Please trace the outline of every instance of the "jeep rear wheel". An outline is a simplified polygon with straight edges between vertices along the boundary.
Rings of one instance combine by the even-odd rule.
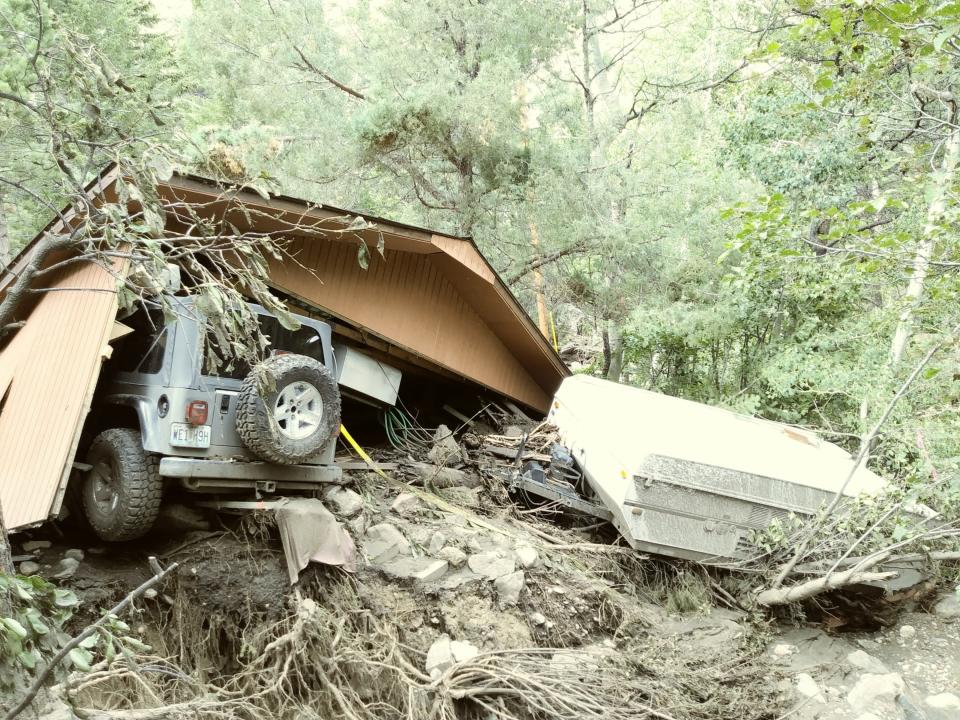
[[[130,540],[142,536],[152,528],[158,514],[162,497],[162,482],[158,470],[158,458],[144,451],[140,431],[123,428],[105,430],[95,438],[87,454],[87,462],[92,466],[85,476],[82,491],[84,514],[95,533],[103,540],[112,541]]]
[[[263,459],[282,464],[296,464],[315,456],[334,435],[339,427],[341,407],[339,388],[330,370],[313,358],[295,354],[282,354],[269,358],[256,367],[246,378],[239,395],[237,407],[237,431],[247,448]],[[269,379],[273,390],[264,391],[260,388],[262,378]]]

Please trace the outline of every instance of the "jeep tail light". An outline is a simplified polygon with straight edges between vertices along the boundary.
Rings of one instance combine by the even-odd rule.
[[[192,401],[187,405],[186,414],[186,420],[192,425],[197,426],[206,424],[208,417],[208,403],[205,401]]]

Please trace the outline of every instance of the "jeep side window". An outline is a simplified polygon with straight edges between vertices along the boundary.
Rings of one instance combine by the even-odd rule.
[[[152,309],[146,312],[140,310],[121,322],[131,328],[133,332],[122,338],[113,357],[117,369],[124,372],[151,374],[157,374],[162,368],[168,333],[165,325],[162,311]]]
[[[293,331],[284,329],[273,315],[259,315],[258,320],[262,333],[271,340],[267,349],[268,354],[278,351],[305,355],[324,363],[323,346],[320,335],[315,329],[305,326]],[[247,363],[237,360],[232,360],[216,371],[209,371],[205,366],[202,373],[208,376],[223,377],[241,380],[249,373],[250,368]],[[209,332],[205,341],[217,347],[216,338]],[[218,357],[223,355],[218,351]]]

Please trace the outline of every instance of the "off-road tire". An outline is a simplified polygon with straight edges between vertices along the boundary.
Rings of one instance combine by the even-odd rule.
[[[125,541],[139,538],[151,529],[158,515],[162,498],[163,483],[159,473],[159,457],[146,452],[142,445],[141,432],[126,428],[115,428],[103,431],[93,441],[87,454],[87,462],[95,466],[101,462],[108,463],[112,471],[118,500],[114,508],[107,510],[99,507],[94,497],[94,479],[92,471],[86,473],[81,491],[84,514],[90,526],[101,539],[108,541]]]
[[[337,381],[329,369],[313,358],[296,354],[283,354],[270,357],[253,369],[245,379],[238,398],[236,416],[238,434],[246,447],[253,453],[262,459],[281,464],[298,464],[314,456],[323,448],[339,429],[341,416],[341,399]],[[305,381],[317,389],[323,404],[322,416],[317,428],[311,435],[301,439],[286,438],[280,431],[273,413],[278,395],[283,388],[296,381]],[[265,373],[273,378],[273,389],[261,395],[259,379]]]

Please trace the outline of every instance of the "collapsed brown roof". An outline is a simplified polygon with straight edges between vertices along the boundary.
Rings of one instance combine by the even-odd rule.
[[[244,231],[276,232],[284,227],[312,225],[326,231],[323,237],[293,237],[290,249],[298,263],[271,260],[270,273],[273,287],[394,345],[438,367],[475,382],[538,411],[546,412],[555,389],[570,372],[472,241],[329,206],[313,205],[298,199],[273,195],[268,201],[251,190],[225,191],[210,180],[179,174],[159,187],[160,195],[172,203],[184,203],[203,208],[203,214],[225,218]],[[363,269],[357,261],[357,240],[364,239],[371,247],[368,269]],[[372,227],[342,233],[359,216]],[[382,237],[384,258],[373,249]],[[257,212],[241,212],[241,207]]]
[[[313,228],[301,236],[289,233],[295,262],[270,259],[271,285],[279,292],[338,319],[363,342],[378,344],[382,351],[416,359],[421,366],[471,381],[542,413],[568,370],[472,241],[361,214],[286,197],[264,198],[250,190],[226,190],[212,181],[193,176],[176,175],[157,190],[172,206],[187,203],[201,214],[229,221],[244,231],[277,233],[278,228]],[[110,356],[109,340],[117,310],[116,279],[122,268],[109,271],[91,263],[77,263],[45,280],[58,291],[42,294],[23,327],[0,352],[0,502],[9,529],[40,523],[58,511],[103,359]],[[31,258],[31,242],[0,276],[0,295]],[[117,172],[108,168],[88,188],[91,195],[112,195]],[[362,239],[374,249],[382,238],[383,258],[372,248],[366,271],[357,263],[357,242]],[[169,213],[168,227],[179,223],[177,212]],[[62,232],[56,221],[43,232]]]

